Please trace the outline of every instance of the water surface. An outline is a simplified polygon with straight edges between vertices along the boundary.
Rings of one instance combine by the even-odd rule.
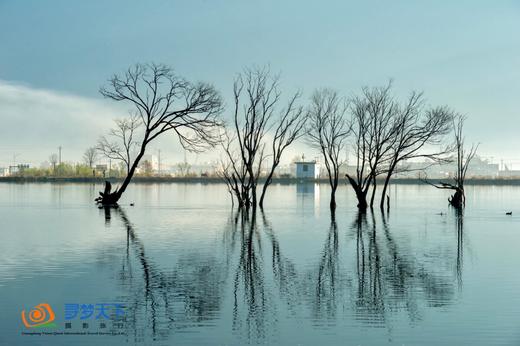
[[[384,215],[378,210],[361,215],[357,213],[353,193],[344,185],[338,192],[338,211],[333,219],[328,208],[329,188],[325,185],[274,185],[267,200],[265,212],[240,213],[232,209],[225,186],[217,184],[136,184],[131,186],[119,209],[97,209],[92,202],[101,186],[86,184],[18,184],[0,183],[0,345],[81,345],[99,344],[128,345],[214,344],[219,345],[262,344],[304,345],[520,345],[520,276],[517,271],[520,260],[520,187],[494,186],[469,187],[466,211],[461,216],[447,206],[447,192],[420,185],[391,186],[392,211]],[[84,304],[117,303],[124,304],[124,316],[109,315],[105,328],[100,328],[101,319],[90,318],[65,320],[65,303]],[[55,311],[55,326],[51,328],[25,328],[20,318],[22,309],[28,310],[44,301]],[[108,332],[121,335],[26,335],[33,331],[64,332]]]

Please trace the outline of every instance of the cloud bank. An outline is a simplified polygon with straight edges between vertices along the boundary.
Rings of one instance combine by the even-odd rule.
[[[58,146],[62,146],[62,156],[64,161],[79,161],[86,148],[95,144],[98,137],[105,132],[112,124],[112,119],[127,115],[125,110],[121,105],[113,104],[101,99],[92,99],[59,92],[32,88],[27,86],[4,81],[0,81],[0,166],[5,166],[12,163],[14,154],[18,155],[17,162],[28,162],[37,165],[46,160],[52,153],[56,153]]]

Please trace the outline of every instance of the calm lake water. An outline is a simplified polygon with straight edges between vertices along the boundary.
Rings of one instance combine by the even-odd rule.
[[[14,184],[0,183],[0,345],[231,345],[256,344],[311,345],[520,345],[520,187],[493,186],[467,187],[467,209],[461,217],[447,206],[448,192],[427,186],[411,185],[391,186],[392,211],[386,217],[379,210],[363,215],[357,215],[353,193],[345,185],[338,191],[336,220],[331,220],[328,204],[329,188],[325,185],[276,185],[271,189],[264,213],[242,215],[233,210],[224,184],[136,184],[131,186],[119,209],[105,210],[96,208],[92,201],[102,187],[88,184]],[[54,326],[25,328],[20,314],[46,302],[54,313]],[[28,335],[42,333],[86,333],[82,335]]]

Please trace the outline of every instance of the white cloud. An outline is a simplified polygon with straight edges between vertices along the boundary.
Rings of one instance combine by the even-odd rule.
[[[57,152],[57,146],[63,146],[62,156],[64,161],[79,161],[86,148],[95,144],[97,138],[111,127],[113,119],[126,115],[125,109],[120,106],[101,99],[92,99],[54,91],[32,88],[27,86],[4,81],[0,81],[0,166],[5,166],[11,163],[13,154],[19,154],[17,162],[27,162],[37,165],[41,162],[46,160],[50,154]]]

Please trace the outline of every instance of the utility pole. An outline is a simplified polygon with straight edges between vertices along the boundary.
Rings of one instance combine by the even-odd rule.
[[[14,153],[13,156],[13,163],[12,170],[10,166],[9,170],[9,174],[11,174],[11,172],[15,172],[16,168],[15,169],[16,165],[16,158],[21,155],[19,154]]]

